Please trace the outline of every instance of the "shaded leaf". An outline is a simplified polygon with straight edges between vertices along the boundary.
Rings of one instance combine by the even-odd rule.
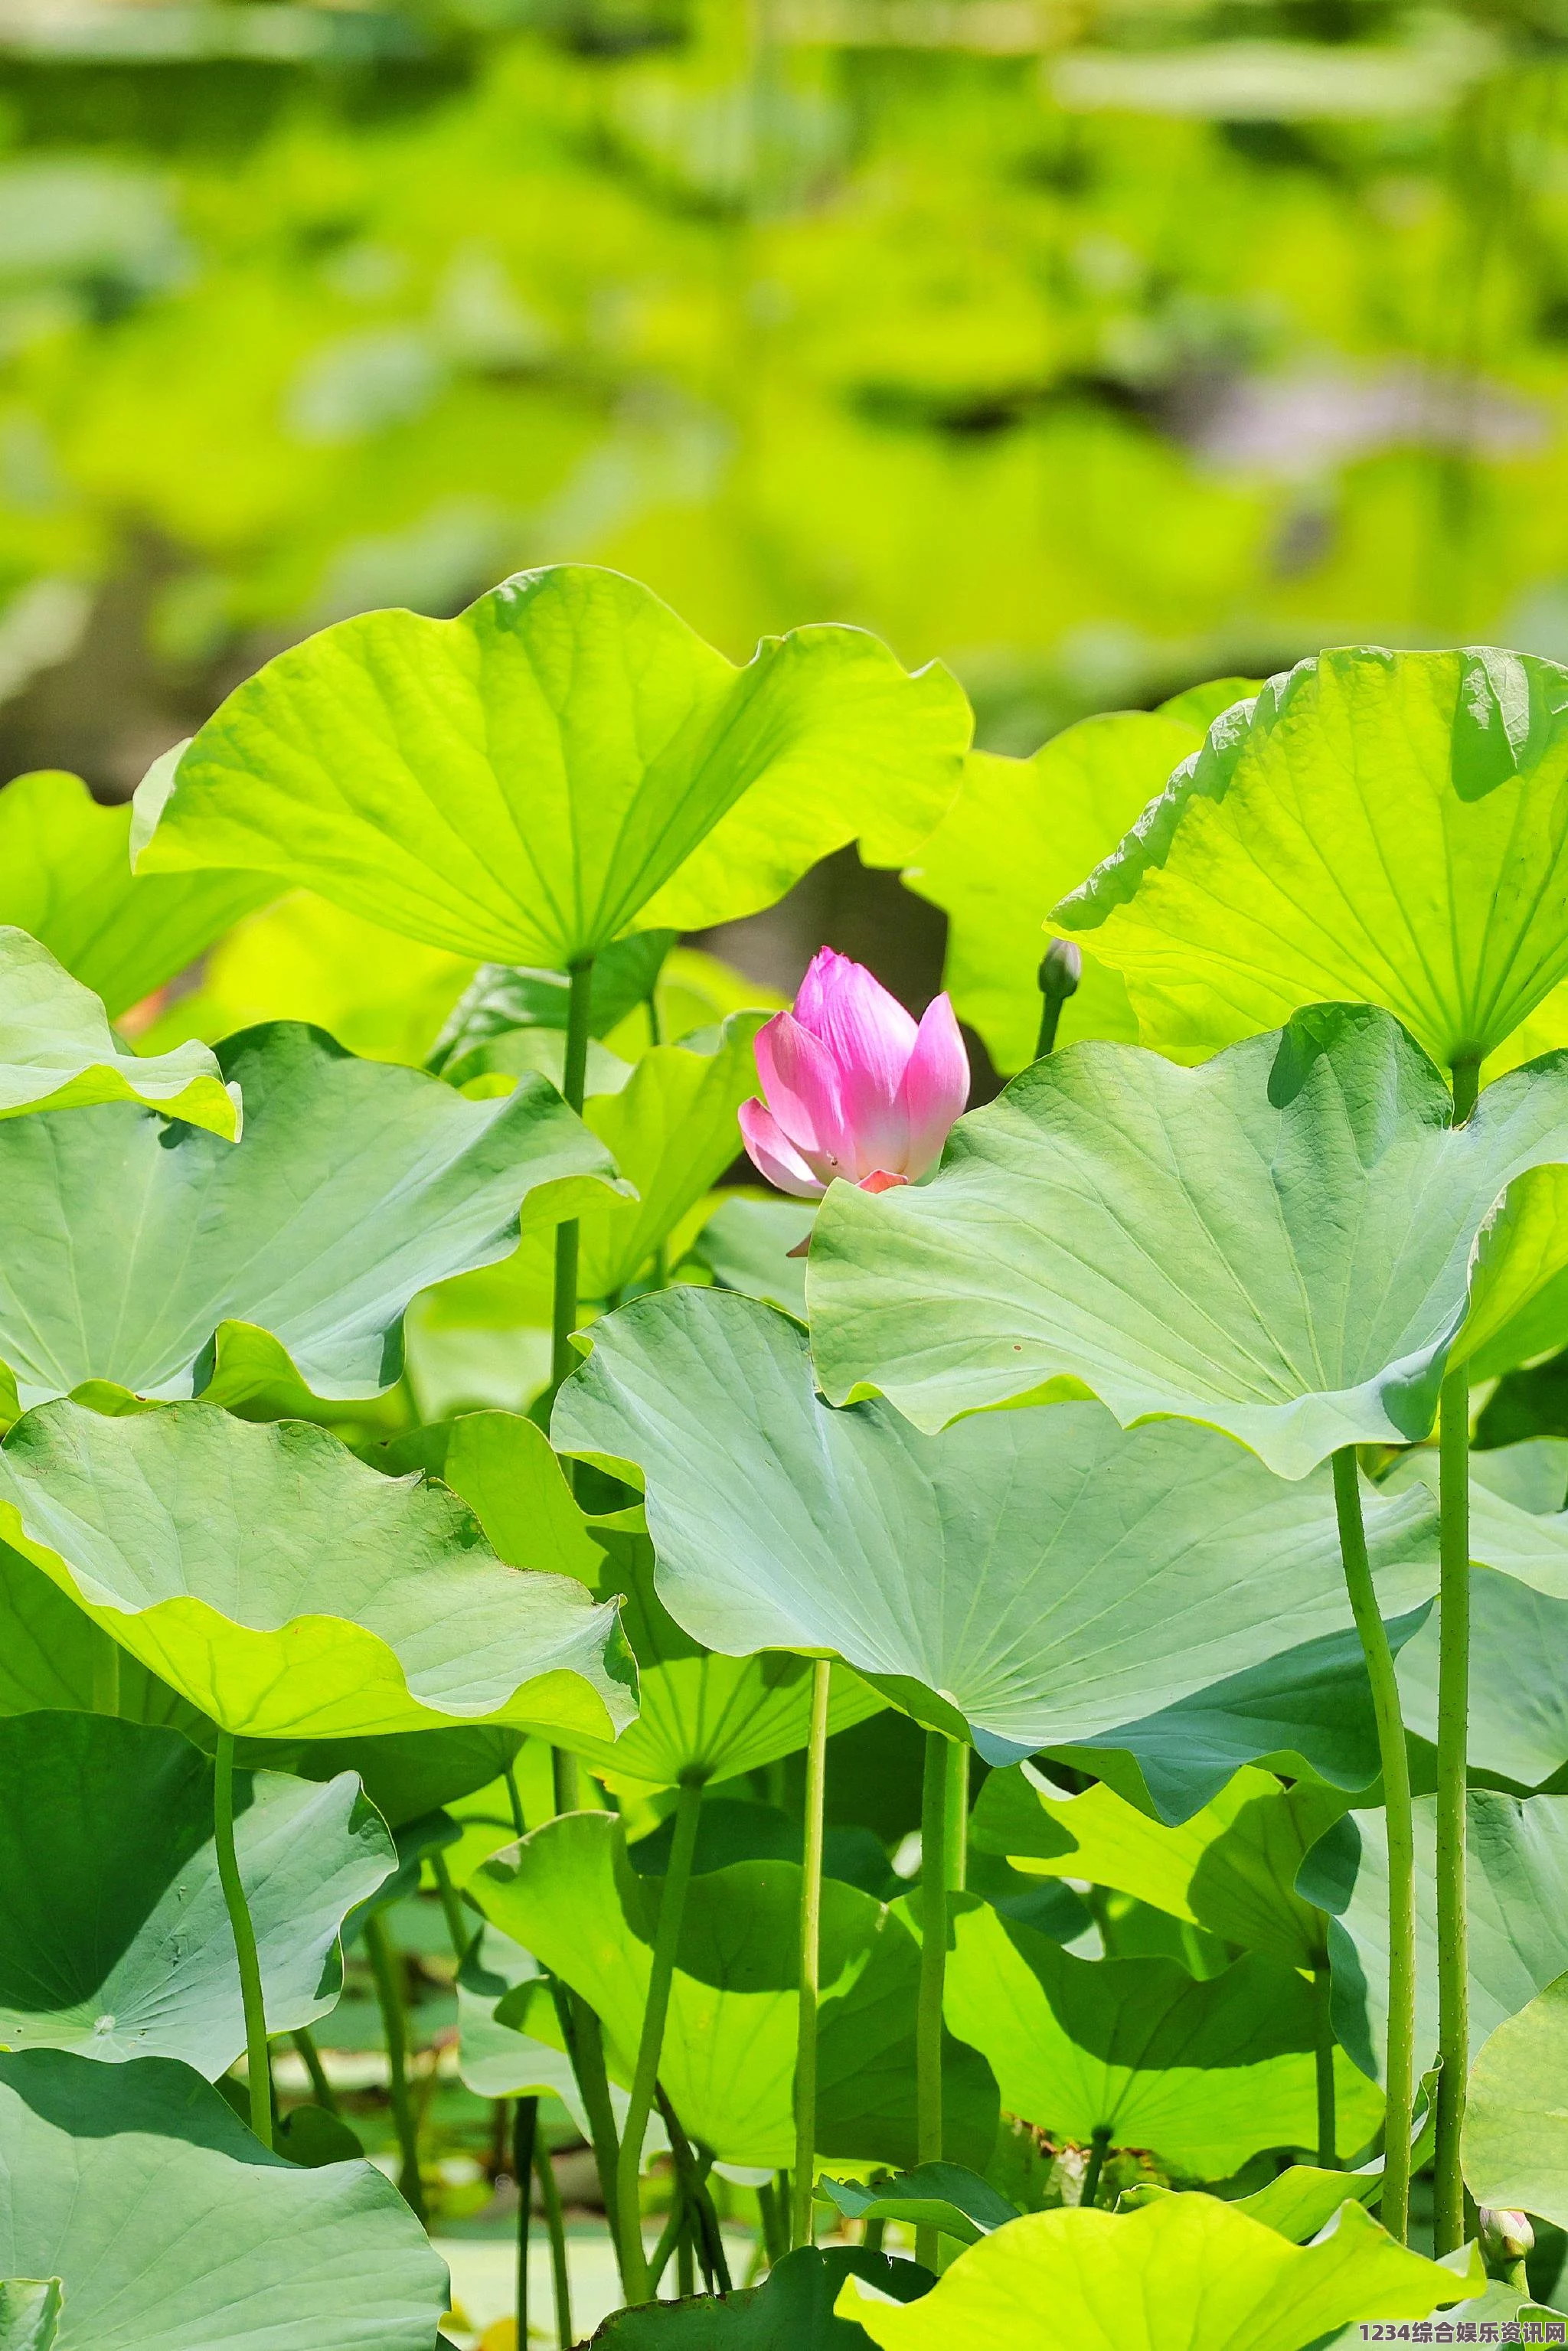
[[[954,2164],[927,2162],[908,2172],[870,2184],[856,2180],[821,2179],[818,2189],[850,2220],[895,2220],[915,2227],[932,2226],[967,2244],[1019,2217],[1019,2209],[985,2179]]]
[[[174,2060],[149,2058],[110,2067],[57,2050],[0,2053],[0,2162],[14,2189],[0,2216],[0,2273],[58,2276],[65,2289],[56,2351],[427,2351],[447,2299],[447,2272],[392,2184],[367,2162],[304,2170],[261,2147],[215,2089]]]
[[[916,2299],[935,2283],[930,2273],[914,2263],[855,2247],[816,2248],[800,2247],[781,2261],[760,2286],[744,2289],[720,2300],[706,2297],[623,2311],[607,2319],[591,2341],[607,2351],[851,2351],[865,2338],[852,2322],[833,2316],[834,2301],[848,2276],[862,2277],[880,2294],[897,2303]]]
[[[1568,1060],[1537,1063],[1489,1087],[1471,1119],[1454,1131],[1446,1081],[1389,1014],[1364,1008],[1323,1005],[1193,1070],[1127,1046],[1086,1043],[1033,1066],[996,1102],[959,1121],[936,1178],[874,1197],[843,1183],[831,1187],[818,1215],[808,1286],[816,1356],[827,1393],[841,1399],[873,1385],[925,1427],[1064,1379],[1084,1382],[1124,1423],[1166,1412],[1221,1426],[1291,1478],[1349,1442],[1407,1443],[1428,1433],[1449,1343],[1465,1315],[1473,1242],[1506,1186],[1532,1165],[1568,1157]]]
[[[449,1014],[429,1054],[427,1066],[440,1074],[455,1075],[467,1057],[495,1040],[524,1027],[564,1031],[568,1024],[570,982],[568,972],[493,964],[483,965]],[[632,1009],[650,997],[676,934],[667,931],[641,931],[605,948],[596,958],[590,987],[590,1035],[601,1040]]]
[[[217,1064],[204,1047],[188,1044],[157,1059],[139,1058],[113,1036],[101,1000],[70,976],[39,941],[18,929],[0,928],[0,1121],[26,1113],[117,1103],[139,1104],[234,1141],[240,1130],[241,1107],[237,1092],[226,1088]]]
[[[1343,1623],[1348,1612],[1327,1478],[1288,1488],[1224,1438],[1171,1423],[1128,1435],[1092,1404],[978,1416],[931,1438],[879,1401],[835,1411],[817,1395],[807,1335],[786,1315],[737,1295],[681,1288],[643,1300],[595,1325],[593,1354],[560,1392],[552,1424],[556,1444],[643,1479],[662,1600],[680,1625],[715,1649],[747,1655],[764,1646],[839,1655],[902,1706],[951,1731],[967,1723],[991,1761],[1102,1731]],[[1431,1515],[1369,1496],[1371,1535],[1390,1598],[1406,1605],[1430,1589]]]
[[[1470,2073],[1463,2134],[1463,2165],[1466,2181],[1479,2203],[1531,2213],[1568,2227],[1568,1974],[1548,1982],[1521,2010],[1495,2026],[1479,2049]]]
[[[707,1220],[692,1245],[686,1263],[702,1268],[718,1286],[768,1302],[804,1321],[806,1265],[794,1252],[809,1237],[815,1220],[815,1203],[730,1195]]]

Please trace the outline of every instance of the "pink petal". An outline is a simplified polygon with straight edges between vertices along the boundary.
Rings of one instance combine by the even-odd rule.
[[[902,1175],[878,1170],[862,1178],[858,1187],[874,1195],[907,1185],[908,1178]]]
[[[848,1155],[843,1173],[857,1178],[878,1168],[903,1168],[908,1151],[907,1121],[899,1091],[904,1071],[918,1036],[915,1021],[902,1005],[865,968],[828,948],[815,957],[796,1000],[796,1019],[829,1049],[838,1071],[838,1091]]]
[[[903,1165],[908,1176],[918,1176],[937,1160],[952,1125],[963,1112],[969,1093],[970,1073],[966,1049],[948,998],[945,992],[933,1000],[920,1022],[915,1043],[904,1072],[900,1102],[907,1121],[908,1144]]]
[[[779,1126],[798,1152],[832,1164],[827,1172],[850,1173],[851,1144],[841,1103],[839,1073],[828,1047],[786,1011],[777,1015],[759,1031],[755,1043],[756,1061],[768,1106]]]
[[[741,1104],[737,1118],[746,1151],[763,1176],[777,1187],[795,1196],[815,1199],[827,1188],[814,1176],[763,1103],[754,1099]]]

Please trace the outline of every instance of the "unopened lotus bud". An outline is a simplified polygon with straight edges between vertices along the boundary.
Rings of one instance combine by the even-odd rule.
[[[1479,2242],[1484,2260],[1489,2263],[1505,2267],[1524,2260],[1533,2249],[1535,2241],[1531,2221],[1522,2210],[1481,2207],[1479,2213]]]
[[[1082,979],[1082,956],[1077,943],[1057,937],[1051,941],[1040,964],[1037,977],[1042,998],[1042,1012],[1035,1058],[1040,1059],[1053,1050],[1062,1005],[1078,990]]]

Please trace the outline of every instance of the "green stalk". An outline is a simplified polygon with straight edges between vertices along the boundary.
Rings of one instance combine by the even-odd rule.
[[[817,2103],[817,2044],[820,1989],[820,1938],[823,1852],[826,1761],[831,1662],[819,1660],[814,1664],[805,1788],[805,1829],[800,1928],[799,2011],[795,2097],[796,2142],[789,2242],[792,2248],[810,2243],[813,2233]]]
[[[235,1946],[246,2031],[250,2123],[254,2133],[268,2149],[273,2146],[271,2088],[264,1996],[256,1937],[238,1865],[234,1830],[235,1738],[230,1732],[219,1730],[214,1762],[214,1839],[220,1880]]]
[[[508,1797],[508,1803],[517,1839],[520,1842],[528,1833],[526,1820],[517,1781],[515,1762],[507,1767],[504,1775]]]
[[[1404,2243],[1408,2224],[1411,2128],[1414,2095],[1415,2003],[1415,1869],[1414,1826],[1407,1754],[1394,1658],[1377,1604],[1365,1541],[1354,1447],[1344,1447],[1333,1455],[1333,1468],[1339,1533],[1347,1586],[1371,1685],[1384,1783],[1389,1867],[1389,1951],[1385,2171],[1380,2216],[1390,2235]]]
[[[697,2158],[662,2085],[656,2085],[656,2097],[687,2210],[695,2222],[697,2248],[708,2293],[727,2295],[734,2288],[723,2244],[722,2232],[706,2179],[713,2157]]]
[[[916,2026],[916,2151],[918,2163],[942,2161],[944,2150],[942,2061],[944,1994],[947,1933],[946,1865],[948,1799],[951,1772],[948,1752],[951,1743],[940,1730],[926,1731],[923,1791],[920,1902],[921,1957]],[[938,2231],[932,2226],[916,2229],[915,2260],[931,2270],[936,2268]]]
[[[444,1853],[437,1849],[431,1856],[431,1865],[454,1953],[460,1967],[465,1959],[473,1934]]]
[[[541,2135],[535,2139],[534,2166],[540,2190],[551,2252],[554,2306],[559,2351],[570,2351],[574,2341],[571,2315],[570,2274],[562,2204],[548,2145]]]
[[[407,2029],[402,1991],[398,1980],[399,1956],[392,1949],[382,1914],[373,1912],[365,1921],[362,1934],[375,1984],[389,2064],[391,2105],[400,2149],[399,2189],[422,2224],[425,2217],[419,2168],[417,2126],[410,2096],[407,2072]]]
[[[1104,2163],[1111,2143],[1111,2131],[1109,2126],[1101,2126],[1092,2132],[1091,2147],[1081,2191],[1080,2209],[1093,2209],[1097,2202]]]
[[[333,2116],[340,2115],[340,2104],[327,2075],[319,2052],[309,2030],[304,2027],[294,2030],[290,2036],[306,2066],[318,2104]]]
[[[557,1228],[552,1325],[552,1387],[558,1389],[573,1367],[575,1357],[570,1343],[577,1321],[580,1227],[574,1218]],[[580,1116],[584,1104],[593,960],[591,956],[570,967],[570,990],[561,1092],[569,1107]]]
[[[640,2202],[641,2162],[644,2135],[656,2094],[659,2065],[702,1802],[702,1782],[688,1779],[681,1783],[670,1859],[662,1891],[641,2034],[628,2108],[622,2131],[617,2173],[617,2195],[622,2247],[622,2273],[632,2304],[649,2300],[648,2265],[642,2241]]]
[[[549,1978],[550,1991],[564,2043],[587,2117],[598,2179],[612,2240],[620,2259],[621,2241],[618,2216],[617,2175],[619,2143],[603,2053],[601,2024],[595,2010],[558,1979]]]
[[[966,1890],[968,1825],[970,1748],[964,1741],[948,1741],[947,1758],[949,1779],[946,1802],[946,1831],[944,1855],[945,1884],[949,1892]]]
[[[761,2238],[768,2266],[773,2267],[790,2249],[786,2199],[780,2189],[779,2178],[777,2174],[773,2179],[759,2186],[757,2191]]]
[[[515,2102],[512,2125],[512,2170],[517,2194],[516,2282],[516,2344],[519,2351],[526,2351],[528,2336],[529,2281],[528,2254],[535,2149],[538,2137],[538,2096],[518,2096]]]
[[[1444,1378],[1440,1405],[1440,1591],[1437,1816],[1437,1876],[1438,2041],[1441,2066],[1437,2085],[1433,2221],[1435,2254],[1439,2257],[1460,2247],[1465,2236],[1464,2186],[1459,2158],[1469,2054],[1467,1871],[1468,1728],[1470,1614],[1468,1372],[1463,1365]]]
[[[1332,1977],[1326,1961],[1312,1970],[1315,2033],[1314,2045],[1317,2116],[1317,2163],[1320,2168],[1338,2169],[1336,2095],[1333,2064],[1334,2040],[1331,2011]]]
[[[695,2294],[695,2227],[685,2217],[676,2241],[676,2294],[683,2299],[689,2299]]]
[[[556,1815],[580,1809],[580,1784],[579,1761],[576,1755],[563,1749],[551,1747],[553,1795]]]

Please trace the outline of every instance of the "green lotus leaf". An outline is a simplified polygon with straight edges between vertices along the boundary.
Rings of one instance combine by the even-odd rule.
[[[0,2282],[0,2351],[49,2351],[56,2343],[63,2302],[62,2282],[57,2279],[42,2280],[16,2280]]]
[[[685,2127],[725,2161],[774,2167],[792,2159],[800,1868],[787,1862],[747,1862],[693,1877],[688,1889],[660,2077]],[[662,1881],[640,1877],[630,1865],[618,1819],[581,1812],[554,1820],[479,1869],[467,1884],[467,1898],[494,1924],[595,2006],[603,2022],[609,2069],[623,2084],[632,2080]],[[818,2146],[823,2155],[902,2165],[915,2160],[915,2013],[919,1969],[918,1944],[900,1917],[853,1886],[828,1878],[822,1886],[822,1999],[819,2032]],[[948,2042],[944,2070],[948,2150],[955,2159],[983,2167],[995,2142],[996,2087],[976,2053]]]
[[[217,2091],[185,2065],[158,2057],[104,2066],[65,2051],[0,2053],[0,2165],[12,2190],[0,2214],[0,2274],[58,2277],[65,2290],[56,2351],[429,2351],[447,2300],[447,2271],[392,2182],[367,2162],[302,2169],[261,2147]]]
[[[402,1313],[421,1288],[509,1251],[522,1225],[554,1224],[615,1181],[606,1153],[542,1080],[523,1085],[507,1101],[467,1102],[434,1077],[352,1058],[319,1031],[279,1023],[227,1041],[218,1062],[246,1100],[246,1135],[237,1147],[140,1111],[112,1106],[0,1125],[0,1178],[15,1242],[0,1264],[0,1354],[14,1371],[21,1401],[29,1405],[98,1379],[156,1396],[186,1395],[205,1385],[230,1402],[272,1377],[302,1379],[325,1396],[364,1395],[391,1384],[402,1369]]]
[[[200,1045],[185,1045],[157,1058],[137,1057],[112,1034],[101,1000],[64,969],[46,946],[22,930],[0,926],[0,1121],[25,1114],[112,1103],[139,1104],[234,1141],[240,1132],[241,1107],[237,1091],[228,1088],[211,1053]]]
[[[1380,1004],[1396,1015],[1440,1067],[1481,1061],[1568,975],[1568,925],[1562,878],[1568,876],[1568,674],[1552,663],[1489,649],[1427,653],[1350,648],[1306,659],[1215,722],[1202,748],[1172,778],[1161,800],[1054,914],[1124,980],[1145,1043],[1207,1050],[1280,1024],[1302,1006],[1333,998]]]
[[[1047,1938],[975,1900],[959,1898],[946,1978],[946,2013],[949,2030],[981,2052],[996,2074],[1004,2110],[1052,2133],[1087,2145],[1097,2132],[1108,2133],[1111,2144],[1153,2149],[1170,2165],[1203,2179],[1225,2179],[1262,2148],[1316,2145],[1314,1998],[1303,1977],[1270,1958],[1248,1954],[1216,1976],[1197,1981],[1173,1958],[1079,1959]],[[1381,2117],[1381,2100],[1343,2053],[1335,2053],[1340,2139],[1349,2147],[1368,2139]]]
[[[438,1468],[442,1479],[474,1510],[496,1554],[511,1565],[548,1569],[592,1587],[603,1569],[604,1552],[592,1538],[558,1458],[538,1426],[520,1416],[490,1411],[460,1416],[452,1425]]]
[[[643,1480],[662,1602],[690,1635],[722,1652],[748,1655],[762,1646],[835,1654],[920,1718],[956,1731],[966,1723],[990,1761],[1107,1729],[1342,1624],[1348,1614],[1327,1475],[1290,1489],[1223,1437],[1171,1423],[1128,1435],[1094,1404],[977,1416],[932,1438],[879,1401],[836,1411],[817,1395],[807,1336],[789,1316],[739,1295],[680,1288],[641,1300],[595,1325],[593,1353],[561,1391],[553,1417],[554,1442]],[[1431,1590],[1432,1516],[1369,1494],[1372,1537],[1390,1602],[1406,1607]]]
[[[1350,1442],[1408,1443],[1429,1431],[1448,1349],[1466,1311],[1472,1246],[1498,1198],[1530,1166],[1568,1159],[1568,1057],[1554,1057],[1498,1081],[1458,1131],[1446,1081],[1389,1013],[1339,1004],[1300,1013],[1281,1033],[1249,1039],[1193,1070],[1125,1045],[1083,1044],[1033,1066],[994,1103],[958,1122],[936,1179],[877,1196],[835,1184],[819,1211],[807,1289],[823,1388],[836,1400],[875,1387],[925,1427],[1067,1377],[1086,1384],[1124,1421],[1175,1413],[1223,1428],[1291,1479]]]
[[[1469,1796],[1468,1893],[1470,2014],[1478,2040],[1521,2008],[1568,1966],[1568,1799],[1542,1796],[1522,1799],[1499,1792],[1472,1789]],[[1379,1811],[1351,1813],[1331,1829],[1302,1864],[1298,1890],[1329,1912],[1334,2030],[1343,2046],[1369,2076],[1380,2079],[1386,2028],[1387,1928],[1387,1852],[1384,1814]],[[1427,1796],[1416,1800],[1416,2054],[1419,2062],[1437,2047],[1436,1802]]]
[[[149,2055],[176,2057],[214,2079],[244,2052],[246,2034],[234,1941],[213,1847],[212,1763],[176,1732],[91,1714],[45,1713],[0,1720],[0,1868],[8,1894],[0,1916],[0,2044],[62,2048],[111,2063]],[[312,2023],[334,2006],[342,1984],[339,1934],[347,1913],[384,1882],[396,1864],[385,1826],[348,1772],[322,1786],[270,1771],[236,1775],[236,1853],[256,1934],[269,2030],[277,2032]]]
[[[886,2351],[948,2351],[956,2344],[985,2346],[987,2351],[1087,2351],[1114,2345],[1116,2351],[1301,2351],[1345,2322],[1419,2319],[1485,2287],[1478,2257],[1463,2277],[1398,2245],[1356,2203],[1347,2201],[1333,2231],[1310,2247],[1293,2247],[1271,2229],[1207,2196],[1166,2197],[1130,2215],[1071,2209],[1027,2215],[960,2255],[925,2298],[904,2309],[862,2291],[852,2276],[841,2291],[836,2309]]]
[[[1310,1970],[1327,1962],[1324,1917],[1295,1893],[1295,1879],[1304,1855],[1347,1807],[1343,1792],[1305,1778],[1287,1790],[1271,1773],[1244,1767],[1207,1805],[1177,1827],[1153,1820],[1102,1782],[1075,1796],[1064,1795],[1026,1765],[1017,1771],[991,1774],[981,1791],[972,1818],[971,1840],[984,1850],[1002,1854],[1020,1873],[1068,1877],[1121,1890],[1224,1940]]]
[[[1562,1472],[1565,1448],[1559,1440],[1543,1439],[1472,1455],[1470,1507],[1470,1547],[1472,1563],[1490,1568],[1552,1599],[1568,1601],[1568,1510],[1563,1509]],[[1421,1484],[1436,1494],[1439,1470],[1434,1448],[1420,1448],[1398,1461],[1386,1482],[1394,1491]]]
[[[737,671],[646,590],[610,570],[563,566],[516,576],[448,622],[394,610],[353,617],[279,654],[233,693],[191,742],[158,764],[139,792],[133,839],[139,873],[237,867],[305,883],[391,930],[479,959],[566,969],[635,926],[697,929],[770,904],[823,855],[858,837],[870,862],[900,864],[936,823],[955,790],[971,723],[963,693],[940,666],[909,677],[878,640],[853,629],[821,625],[765,641],[747,668]]]
[[[1379,1778],[1380,1764],[1370,1687],[1358,1635],[1348,1629],[1299,1646],[1134,1722],[1050,1750],[1054,1758],[1105,1780],[1134,1804],[1171,1825],[1182,1823],[1210,1802],[1242,1767],[1261,1760],[1293,1778],[1316,1777],[1344,1792],[1360,1792]],[[1391,1645],[1396,1652],[1430,1617],[1427,1604],[1386,1624]]]
[[[71,976],[101,999],[114,1019],[183,970],[230,925],[274,894],[274,883],[251,874],[221,872],[138,878],[131,873],[129,852],[131,815],[129,806],[99,804],[79,778],[58,770],[40,770],[15,778],[0,798],[0,922],[32,934]]]
[[[472,977],[472,962],[401,937],[307,891],[296,891],[237,924],[205,956],[198,987],[173,996],[136,1041],[140,1051],[161,1050],[180,1039],[199,1038],[210,1043],[271,1020],[302,1021],[325,1030],[348,1050],[371,1059],[420,1065],[452,1006]],[[135,885],[169,888],[172,876]],[[182,877],[182,887],[195,880],[225,877]]]
[[[483,965],[451,1011],[429,1053],[427,1067],[458,1081],[468,1057],[521,1028],[562,1031],[568,1025],[570,981],[566,972],[490,964]],[[676,934],[667,931],[641,931],[605,948],[596,959],[590,987],[590,1034],[599,1040],[653,994]]]
[[[1469,1312],[1452,1351],[1451,1361],[1468,1363],[1473,1385],[1552,1353],[1568,1343],[1568,1171],[1550,1165],[1530,1171],[1512,1186],[1491,1224],[1481,1235],[1472,1280]]]
[[[850,2220],[895,2220],[912,2226],[933,2226],[963,2243],[971,2243],[1019,2217],[1019,2209],[985,2179],[956,2165],[931,2162],[873,2185],[856,2180],[821,2179],[818,2189]]]
[[[1462,2157],[1465,2179],[1478,2202],[1508,2210],[1521,2210],[1568,2227],[1568,1973],[1550,1980],[1522,2009],[1496,2025],[1479,2049],[1470,2073],[1463,2133]]]
[[[708,1275],[716,1286],[765,1301],[805,1322],[805,1260],[794,1253],[810,1238],[816,1214],[815,1203],[727,1193],[720,1206],[702,1228],[689,1251],[687,1264]]]
[[[648,1050],[613,1091],[589,1094],[583,1116],[635,1196],[616,1198],[601,1191],[585,1204],[580,1217],[579,1292],[583,1299],[609,1299],[651,1269],[655,1251],[670,1242],[678,1256],[692,1235],[691,1218],[738,1151],[737,1108],[758,1086],[752,1041],[765,1016],[757,1012],[730,1015],[717,1034]],[[547,1235],[528,1239],[507,1262],[449,1287],[441,1302],[444,1318],[496,1322],[549,1322],[553,1278],[553,1238]]]
[[[394,1833],[434,1814],[439,1816],[450,1803],[495,1784],[518,1753],[524,1735],[503,1725],[476,1724],[350,1739],[303,1742],[245,1740],[235,1748],[239,1762],[251,1768],[285,1770],[303,1779],[323,1782],[349,1771],[358,1776],[366,1796]]]
[[[1568,1599],[1552,1599],[1509,1576],[1473,1567],[1470,1575],[1469,1757],[1470,1768],[1494,1773],[1526,1789],[1539,1788],[1568,1763]],[[1436,1746],[1439,1716],[1439,1615],[1435,1611],[1416,1638],[1399,1654],[1398,1668],[1403,1716],[1408,1729]]]
[[[870,2252],[863,2248],[804,2246],[784,2256],[759,2286],[741,2289],[723,2298],[702,2297],[624,2310],[611,2316],[592,2337],[591,2351],[861,2351],[866,2337],[853,2323],[833,2316],[835,2300],[850,2276],[866,2279],[873,2292],[896,2304],[917,2298],[934,2284],[931,2273],[909,2260]]]
[[[548,1574],[520,1575],[494,1556],[468,1509],[439,1485],[381,1478],[325,1432],[307,1424],[249,1425],[201,1402],[107,1418],[63,1400],[26,1414],[0,1447],[0,1532],[124,1648],[224,1729],[256,1737],[331,1738],[381,1733],[471,1719],[565,1726],[608,1736],[632,1713],[632,1670],[610,1604],[597,1607],[573,1581]]]
[[[997,1069],[1011,1073],[1033,1061],[1041,1013],[1036,977],[1047,945],[1046,918],[1056,903],[1107,856],[1177,766],[1202,747],[1203,723],[1167,711],[1123,713],[1087,718],[1056,735],[1028,760],[975,751],[966,759],[960,793],[902,879],[949,916],[944,981],[960,1017],[978,1031]],[[1088,1036],[1137,1040],[1137,1024],[1120,976],[1089,953],[1077,994],[1063,1006],[1058,1044]]]

